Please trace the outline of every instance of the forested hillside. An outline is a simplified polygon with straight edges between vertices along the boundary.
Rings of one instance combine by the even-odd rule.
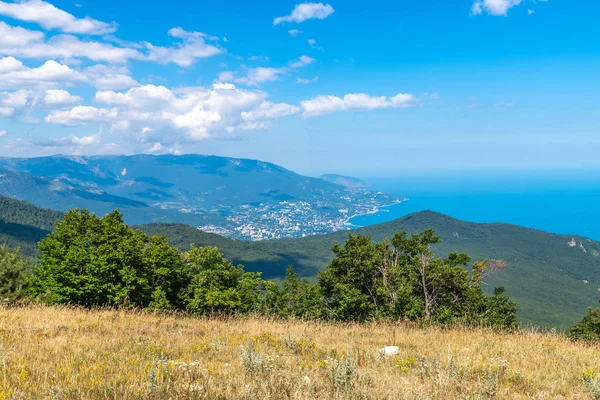
[[[434,212],[419,212],[388,223],[357,229],[352,233],[370,235],[376,242],[392,236],[394,232],[418,232],[431,227],[441,236],[443,242],[434,246],[434,252],[441,257],[453,251],[466,252],[476,260],[493,258],[503,260],[507,265],[506,269],[489,278],[488,292],[496,286],[505,286],[508,295],[518,303],[520,320],[548,326],[567,326],[581,318],[588,306],[595,304],[600,293],[600,244],[585,238],[574,236],[558,235],[507,224],[481,224],[462,221]],[[141,227],[146,233],[164,233],[171,244],[183,250],[189,248],[190,243],[218,246],[228,258],[245,265],[249,271],[262,271],[266,278],[282,277],[288,264],[293,265],[302,276],[313,277],[334,257],[330,247],[346,240],[349,233],[343,232],[292,240],[253,242],[234,241],[201,232],[191,227],[177,224],[153,224]]]
[[[62,217],[63,213],[58,211],[40,208],[28,203],[0,196],[0,243],[6,244],[13,248],[20,248],[25,256],[34,256],[38,254],[37,243],[47,235],[52,229],[55,222]]]
[[[417,232],[433,227],[443,240],[432,248],[438,256],[444,256],[452,251],[467,252],[474,260],[501,259],[508,265],[506,269],[489,278],[485,290],[489,293],[497,286],[505,286],[507,294],[518,303],[520,320],[548,326],[567,326],[581,318],[588,306],[596,304],[600,285],[600,244],[584,238],[553,234],[506,224],[480,224],[461,221],[433,212],[421,212],[384,224],[358,229],[352,233],[370,235],[377,242],[400,231]],[[182,250],[189,250],[190,244],[217,246],[232,262],[243,264],[247,270],[261,272],[266,279],[284,278],[287,265],[293,265],[299,275],[312,278],[334,257],[331,248],[335,243],[343,243],[348,237],[349,232],[339,232],[327,235],[285,240],[253,242],[231,240],[217,235],[203,232],[184,224],[151,224],[140,227],[148,234],[164,234],[172,245]],[[37,255],[37,243],[49,233],[54,222],[63,215],[59,212],[41,209],[27,203],[0,197],[0,243],[5,243],[12,247],[21,247],[26,255]]]

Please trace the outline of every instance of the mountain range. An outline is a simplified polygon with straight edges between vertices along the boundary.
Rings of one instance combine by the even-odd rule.
[[[380,207],[405,200],[401,196],[369,191],[357,180],[348,177],[326,179],[307,177],[270,163],[255,160],[199,155],[136,155],[132,156],[56,156],[32,158],[0,158],[0,195],[27,201],[39,206],[64,211],[71,208],[83,208],[102,214],[114,208],[120,208],[128,223],[139,224],[154,222],[181,222],[232,238],[255,240],[298,237],[332,232],[348,228],[348,220],[353,216],[373,212]]]
[[[491,292],[498,286],[504,286],[508,295],[518,303],[520,321],[547,327],[565,328],[581,318],[588,306],[593,306],[600,295],[600,243],[579,236],[559,235],[503,223],[483,224],[461,221],[439,213],[426,211],[406,216],[395,221],[354,230],[353,234],[369,235],[374,240],[380,241],[400,231],[415,232],[434,227],[443,241],[432,249],[439,256],[444,256],[453,251],[468,253],[474,260],[502,259],[508,267],[487,279],[486,291]],[[235,240],[202,231],[189,225],[174,223],[154,223],[139,226],[145,233],[164,235],[172,245],[186,251],[192,243],[201,246],[216,246],[231,260],[245,266],[247,270],[262,272],[265,278],[276,279],[283,278],[288,265],[293,265],[300,275],[312,278],[333,258],[331,247],[336,243],[342,243],[348,236],[348,231],[301,238],[263,241],[249,241]],[[37,256],[36,243],[51,231],[53,223],[62,216],[61,212],[37,208],[30,204],[0,196],[0,243],[6,243],[13,247],[21,247],[26,255],[33,257]]]

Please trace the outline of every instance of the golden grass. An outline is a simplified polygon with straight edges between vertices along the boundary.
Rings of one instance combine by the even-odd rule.
[[[67,308],[30,307],[26,308],[0,308],[1,369],[0,399],[201,399],[331,399],[335,398],[394,399],[538,398],[543,399],[575,398],[584,399],[599,396],[599,382],[594,370],[600,368],[600,347],[571,342],[559,335],[544,335],[528,332],[506,335],[481,330],[418,328],[402,325],[341,325],[249,319],[212,320],[106,310],[89,311]],[[380,358],[377,350],[386,345],[398,345],[401,353],[396,356]]]

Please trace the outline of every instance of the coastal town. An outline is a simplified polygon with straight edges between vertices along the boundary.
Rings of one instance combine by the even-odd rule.
[[[256,241],[263,240],[290,238],[296,238],[320,234],[324,234],[352,228],[351,219],[357,216],[376,213],[384,207],[400,203],[404,198],[378,192],[365,191],[354,191],[353,196],[347,198],[343,197],[336,201],[317,200],[313,202],[305,201],[281,201],[277,203],[262,203],[258,205],[244,205],[239,210],[226,218],[226,223],[218,225],[212,224],[198,226],[199,230],[235,239]]]

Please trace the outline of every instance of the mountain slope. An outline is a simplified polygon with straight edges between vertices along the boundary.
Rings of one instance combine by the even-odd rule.
[[[594,305],[600,295],[600,244],[584,238],[553,234],[507,224],[482,224],[460,221],[444,215],[432,212],[421,212],[387,223],[354,230],[353,234],[366,234],[379,241],[400,231],[415,232],[434,227],[443,241],[434,247],[436,254],[443,256],[452,251],[466,252],[475,260],[495,258],[504,260],[508,268],[488,279],[488,292],[497,286],[505,286],[508,294],[518,303],[520,320],[547,326],[565,327],[579,319],[590,305]],[[287,264],[295,265],[301,275],[312,277],[332,259],[330,248],[337,242],[343,242],[347,237],[347,231],[300,239],[259,242],[242,242],[216,237],[186,226],[154,224],[141,227],[145,232],[156,234],[165,234],[172,244],[184,250],[193,242],[199,245],[217,245],[228,257],[254,271],[262,271],[267,278],[283,277]]]
[[[40,208],[28,203],[0,196],[0,244],[6,244],[13,248],[21,248],[22,252],[25,256],[31,257],[38,254],[37,243],[45,237],[53,228],[55,222],[63,216],[62,212]]]
[[[519,315],[521,320],[547,326],[566,327],[581,318],[588,306],[594,305],[600,295],[600,243],[576,236],[556,235],[507,224],[482,224],[460,221],[444,215],[432,212],[420,212],[388,223],[357,229],[353,233],[371,235],[374,240],[381,240],[400,231],[417,232],[433,226],[444,241],[433,248],[437,255],[443,256],[452,251],[467,252],[475,261],[492,258],[505,260],[508,268],[488,279],[487,291],[491,291],[496,286],[505,286],[508,294],[519,304]],[[217,246],[225,255],[236,263],[244,264],[248,270],[263,272],[265,278],[283,278],[287,265],[294,265],[300,275],[312,277],[329,262],[333,255],[330,249],[336,242],[341,243],[347,238],[348,232],[337,232],[332,234],[295,239],[252,242],[229,239],[215,234],[203,232],[193,227],[182,224],[150,224],[139,227],[149,234],[165,234],[171,244],[186,251],[192,242],[199,246]],[[23,202],[0,197],[0,242],[24,249],[25,255],[37,255],[37,243],[52,229],[53,223],[63,215],[59,211],[45,210]]]
[[[105,213],[111,208],[120,207],[129,223],[138,224],[152,222],[183,222],[231,237],[247,239],[270,239],[332,232],[341,229],[351,216],[368,212],[385,205],[402,201],[402,197],[369,191],[359,188],[349,188],[317,178],[305,177],[273,164],[255,160],[199,155],[136,155],[132,156],[59,156],[32,158],[0,158],[0,169],[4,169],[5,180],[0,180],[0,194],[33,202],[37,205],[64,210],[74,205],[99,213]]]

